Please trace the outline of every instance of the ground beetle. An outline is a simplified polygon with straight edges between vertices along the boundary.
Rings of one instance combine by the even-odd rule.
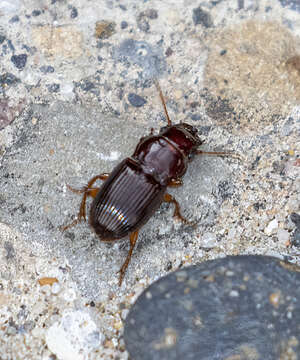
[[[130,249],[126,259],[120,270],[119,287],[122,282],[138,237],[138,231],[150,218],[163,202],[173,203],[175,207],[174,216],[178,218],[185,223],[190,223],[181,215],[179,204],[171,195],[166,192],[167,187],[182,186],[182,178],[186,171],[188,162],[197,154],[205,154],[223,156],[234,155],[227,152],[205,152],[198,149],[203,142],[198,136],[196,128],[186,123],[172,124],[168,114],[164,98],[159,83],[155,81],[167,120],[168,125],[161,128],[158,135],[153,135],[153,128],[149,136],[141,138],[132,156],[123,160],[120,164],[116,166],[110,174],[104,173],[93,177],[84,188],[79,190],[68,187],[71,191],[83,194],[79,212],[77,219],[67,226],[62,227],[63,231],[86,219],[86,200],[88,195],[94,198],[90,210],[89,223],[101,241],[114,241],[129,236],[130,240]],[[99,188],[92,185],[98,180],[104,180],[103,185]]]

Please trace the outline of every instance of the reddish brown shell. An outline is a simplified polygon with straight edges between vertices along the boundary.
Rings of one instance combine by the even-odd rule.
[[[127,158],[116,167],[102,186],[92,204],[90,214],[90,223],[97,234],[103,241],[107,241],[124,237],[136,230],[148,221],[148,220],[161,204],[166,187],[159,184],[150,176],[143,173],[140,164],[131,158]]]

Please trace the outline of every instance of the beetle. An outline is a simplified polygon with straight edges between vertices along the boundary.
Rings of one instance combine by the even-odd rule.
[[[226,152],[206,152],[198,149],[203,142],[200,138],[195,127],[186,123],[172,124],[167,109],[163,94],[158,82],[154,81],[158,91],[167,121],[167,125],[161,128],[158,135],[154,135],[152,128],[150,135],[140,139],[132,156],[125,159],[115,167],[111,173],[103,173],[92,177],[84,188],[77,190],[67,185],[68,189],[76,193],[83,194],[78,216],[72,223],[62,227],[62,232],[82,221],[86,221],[86,202],[88,195],[93,198],[89,215],[89,224],[101,241],[108,242],[123,238],[129,235],[130,243],[130,248],[125,261],[120,269],[119,286],[121,285],[131,258],[138,236],[139,229],[143,226],[160,206],[162,202],[172,203],[175,207],[173,216],[178,218],[187,225],[191,223],[181,215],[179,204],[173,196],[166,192],[167,188],[182,185],[182,177],[186,173],[188,162],[196,155],[203,154],[223,156],[230,156],[234,153]],[[98,180],[104,181],[100,188],[92,186]]]

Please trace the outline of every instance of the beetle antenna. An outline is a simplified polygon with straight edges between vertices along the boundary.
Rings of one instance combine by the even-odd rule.
[[[162,103],[167,120],[168,124],[169,127],[170,125],[171,127],[172,123],[168,114],[167,108],[166,105],[163,94],[161,88],[157,79],[154,79],[154,82],[157,89],[159,93],[160,98]]]

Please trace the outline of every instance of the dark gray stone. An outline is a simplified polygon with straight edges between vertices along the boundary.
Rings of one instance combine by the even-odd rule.
[[[121,24],[121,29],[124,29],[128,27],[128,23],[126,21],[122,21]]]
[[[300,278],[299,267],[286,263],[275,258],[262,256],[230,256],[225,258],[206,262],[177,271],[159,280],[146,289],[133,306],[126,320],[124,334],[126,347],[132,359],[137,360],[207,359],[212,360],[229,359],[263,359],[267,360],[283,358],[288,359],[287,354],[300,354]]]
[[[292,237],[291,241],[291,245],[299,248],[300,246],[300,229],[296,229],[293,234]]]
[[[41,66],[40,69],[41,72],[45,74],[48,73],[53,73],[55,71],[54,67],[50,66]]]
[[[35,17],[40,15],[41,13],[41,11],[39,10],[33,10],[32,12],[32,16],[34,16]]]
[[[213,24],[210,14],[202,9],[203,8],[200,7],[193,9],[193,16],[192,16],[194,24],[196,25],[200,24],[207,28],[212,27],[213,25]]]
[[[299,12],[300,12],[300,4],[299,0],[279,0],[279,1],[283,7],[287,7],[291,9],[292,10]]]
[[[12,17],[9,22],[12,23],[20,22],[19,21],[19,16],[16,15]]]
[[[144,15],[148,18],[151,19],[156,19],[158,18],[158,14],[157,10],[153,9],[148,9],[144,11]]]
[[[19,69],[20,70],[24,69],[25,66],[27,61],[27,55],[25,54],[21,54],[19,55],[13,55],[11,58],[12,63],[16,66],[15,67]]]
[[[298,229],[300,229],[300,215],[296,213],[292,213],[290,216],[291,221],[295,224]]]
[[[20,82],[20,79],[16,77],[16,76],[11,73],[4,73],[4,74],[0,76],[0,85],[3,86],[10,86],[19,82]]]
[[[139,17],[137,21],[137,25],[140,30],[144,32],[148,32],[150,29],[150,25],[146,18],[147,17],[142,16],[140,17]]]
[[[53,93],[55,93],[59,91],[60,89],[60,84],[52,83],[54,84],[51,84],[47,85],[48,90]]]
[[[128,95],[128,99],[131,105],[135,107],[142,107],[147,101],[142,97],[136,94],[132,93],[131,93]]]
[[[76,18],[78,15],[78,10],[74,7],[72,7],[70,17],[72,18]]]
[[[224,200],[225,200],[232,197],[235,191],[233,184],[228,182],[226,179],[225,181],[223,181],[219,182],[218,186],[218,190],[219,194],[218,195]]]
[[[6,260],[13,260],[11,259],[15,258],[15,251],[12,244],[11,243],[6,241],[4,244],[4,248],[6,252],[6,257],[5,255]]]

